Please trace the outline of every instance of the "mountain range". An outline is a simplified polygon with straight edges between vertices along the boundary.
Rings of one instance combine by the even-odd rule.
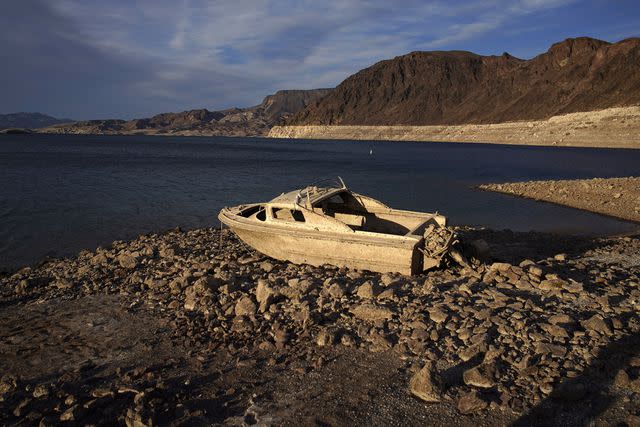
[[[175,113],[163,113],[147,118],[128,120],[116,119],[80,121],[55,125],[41,128],[37,132],[46,133],[85,134],[139,134],[162,135],[210,135],[233,136],[257,136],[266,135],[271,127],[277,124],[281,124],[288,118],[308,105],[314,103],[329,93],[332,89],[313,89],[311,90],[282,90],[268,96],[258,105],[246,108],[235,108],[217,111],[210,111],[206,109],[198,109]]]
[[[19,113],[4,114],[0,114],[0,129],[20,128],[35,129],[62,123],[71,122],[74,120],[68,119],[60,119],[40,113],[36,113],[18,112]]]
[[[379,62],[347,78],[333,91],[317,103],[310,105],[287,121],[288,125],[441,125],[499,123],[515,121],[543,119],[568,113],[640,104],[640,38],[627,39],[613,44],[600,40],[583,37],[566,40],[552,45],[548,51],[528,60],[519,59],[506,53],[500,56],[483,56],[463,51],[448,51],[414,52]]]
[[[500,123],[530,120],[542,120],[555,116],[570,113],[640,105],[640,38],[632,38],[613,43],[580,36],[554,44],[546,52],[527,60],[517,58],[507,53],[497,56],[484,56],[464,51],[440,51],[414,52],[379,62],[350,76],[334,89],[282,90],[264,98],[263,102],[253,107],[211,111],[204,109],[159,114],[149,118],[129,120],[93,120],[72,122],[36,113],[19,113],[0,116],[0,127],[38,128],[37,132],[50,133],[261,136],[277,125],[297,126],[302,125],[454,125]]]

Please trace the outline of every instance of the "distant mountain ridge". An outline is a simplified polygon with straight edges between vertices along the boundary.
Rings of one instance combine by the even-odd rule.
[[[310,105],[287,121],[288,125],[439,125],[498,123],[513,121],[545,119],[555,115],[640,104],[640,38],[633,38],[614,43],[583,37],[563,41],[552,45],[548,51],[529,60],[518,59],[506,53],[500,56],[484,56],[462,51],[448,51],[416,52],[379,62],[349,77],[319,102]]]
[[[40,113],[17,112],[19,113],[0,114],[0,129],[21,128],[31,129],[44,127],[62,123],[72,122],[74,120],[68,119],[61,119]]]
[[[282,90],[264,98],[263,102],[255,106],[246,108],[235,108],[217,111],[210,111],[206,109],[198,109],[174,113],[162,113],[149,118],[126,120],[115,119],[105,120],[89,120],[44,127],[37,131],[45,133],[94,134],[137,134],[182,135],[258,136],[266,135],[274,125],[279,124],[308,105],[316,102],[329,93],[333,89],[314,89],[310,90]]]

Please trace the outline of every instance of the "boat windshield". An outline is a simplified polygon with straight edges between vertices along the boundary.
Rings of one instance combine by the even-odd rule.
[[[296,197],[296,204],[300,205],[306,203],[308,200],[312,205],[318,200],[329,194],[344,190],[347,188],[343,180],[339,177],[336,179],[325,179],[317,181],[306,187],[300,190]]]

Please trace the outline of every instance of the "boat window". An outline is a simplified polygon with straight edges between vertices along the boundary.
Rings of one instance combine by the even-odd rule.
[[[300,211],[296,210],[293,210],[292,213],[293,219],[297,222],[305,222],[304,214]]]
[[[273,218],[281,220],[290,221],[301,222],[305,222],[304,214],[300,211],[281,208],[273,208],[272,211]]]
[[[248,218],[258,212],[263,207],[259,205],[255,205],[245,209],[241,211],[240,215],[243,217]]]
[[[255,217],[257,219],[261,221],[266,221],[266,211],[264,205],[255,205],[244,209],[240,211],[240,216],[247,218]]]

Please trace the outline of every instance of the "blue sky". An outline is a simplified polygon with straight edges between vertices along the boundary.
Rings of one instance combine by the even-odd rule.
[[[265,96],[279,89],[333,87],[353,73],[378,61],[417,50],[466,50],[488,55],[506,52],[521,58],[530,58],[547,50],[551,44],[569,37],[588,36],[611,41],[640,36],[640,0],[532,0],[406,1],[370,0],[280,1],[262,0],[4,0],[0,17],[0,112],[37,111],[73,119],[143,117],[162,112],[200,108],[217,109],[255,105]]]

